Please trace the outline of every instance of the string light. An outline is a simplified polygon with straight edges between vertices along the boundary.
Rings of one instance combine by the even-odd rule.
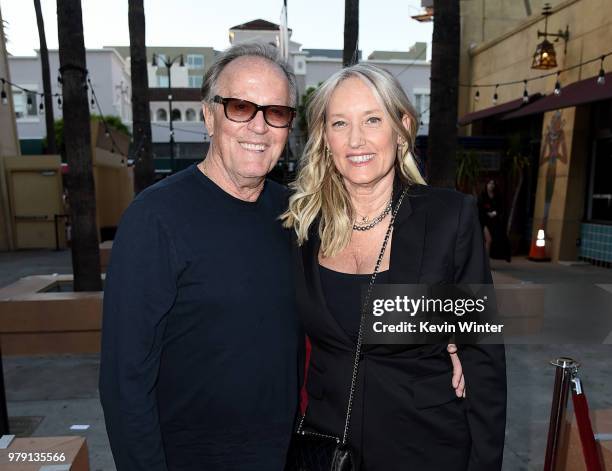
[[[5,79],[3,78],[1,79],[2,83],[2,89],[0,93],[0,98],[3,105],[6,105],[8,102],[8,97],[5,88]]]
[[[527,80],[524,80],[524,84],[523,99],[523,103],[528,103],[529,101],[529,96],[527,88]]]
[[[514,85],[524,83],[523,101],[528,102],[529,96],[525,94],[527,87],[527,82],[538,80],[556,75],[554,94],[559,96],[562,92],[562,86],[560,80],[560,74],[583,66],[595,62],[600,61],[600,67],[598,75],[592,79],[599,85],[606,85],[606,73],[603,65],[605,58],[612,55],[612,51],[597,57],[581,62],[555,72],[551,72],[530,78],[492,84],[475,83],[473,84],[459,84],[460,87],[475,88],[474,100],[478,101],[480,97],[480,88],[484,88],[495,87],[495,93],[493,99],[495,105],[499,97],[497,92],[499,87]]]
[[[63,103],[61,93],[38,93],[20,86],[9,81],[0,76],[0,81],[2,86],[0,93],[0,102],[4,105],[8,104],[8,95],[6,91],[6,85],[9,85],[26,93],[27,99],[27,107],[30,111],[34,106],[32,97],[39,95],[41,100],[39,104],[38,109],[41,114],[45,113],[44,98],[45,96],[57,97],[57,103],[58,109],[62,109]],[[123,156],[123,154],[110,133],[108,124],[104,118],[92,84],[90,79],[87,77],[83,85],[84,90],[91,90],[91,98],[90,103],[93,108],[97,107],[103,125],[105,129],[105,135],[111,139],[111,149],[114,154],[116,152]],[[62,87],[63,81],[60,74],[57,79],[60,88]]]
[[[111,142],[111,148],[110,152],[114,154],[117,151],[120,155],[124,156],[119,147],[116,143],[115,140],[110,132],[108,124],[104,118],[103,113],[96,95],[95,90],[91,81],[88,76],[86,86],[88,83],[91,90],[92,97],[91,102],[97,107],[99,114],[100,120],[101,120],[105,130],[105,137],[110,138]]]
[[[605,55],[601,56],[601,61],[600,68],[597,80],[597,84],[600,85],[605,85],[605,71],[603,65],[605,57]]]
[[[8,104],[8,95],[6,92],[6,86],[7,84],[14,88],[18,89],[22,91],[26,94],[27,98],[26,102],[28,110],[32,109],[34,105],[32,97],[38,95],[43,100],[45,96],[58,97],[58,104],[61,105],[61,93],[54,93],[49,94],[36,92],[20,86],[7,80],[7,79],[0,77],[0,81],[2,84],[2,89],[0,95],[1,103],[4,105]]]

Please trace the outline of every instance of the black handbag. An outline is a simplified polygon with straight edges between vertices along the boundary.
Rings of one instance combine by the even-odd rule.
[[[287,456],[285,471],[351,471],[355,469],[351,452],[347,443],[348,439],[350,421],[363,337],[363,326],[372,289],[376,279],[391,233],[396,215],[407,190],[406,188],[402,193],[392,213],[390,222],[369,285],[362,309],[355,354],[344,429],[342,438],[312,430],[305,425],[306,415],[302,416],[292,437]]]

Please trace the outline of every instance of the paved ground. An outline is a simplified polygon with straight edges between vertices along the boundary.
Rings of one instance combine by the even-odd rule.
[[[68,435],[75,434],[68,429],[72,424],[87,424],[91,427],[82,434],[88,439],[91,470],[111,471],[115,470],[109,449],[97,389],[98,355],[64,356],[47,357],[7,357],[3,360],[9,412],[10,417],[44,417],[33,434],[37,436]],[[534,471],[542,469],[554,372],[548,361],[559,356],[570,356],[582,362],[581,376],[592,409],[612,408],[612,377],[609,371],[612,349],[611,345],[512,345],[507,347],[508,377],[509,394],[504,471]],[[516,259],[511,263],[493,262],[494,276],[502,282],[515,281],[546,283],[573,282],[612,283],[612,270],[599,268],[588,265],[568,266],[532,263],[523,259]],[[68,252],[19,252],[11,254],[0,253],[0,287],[27,274],[70,273],[70,256]]]
[[[72,274],[72,269],[70,253],[68,250],[57,251],[34,250],[30,251],[0,252],[0,287],[5,286],[25,276],[56,273],[61,274]]]

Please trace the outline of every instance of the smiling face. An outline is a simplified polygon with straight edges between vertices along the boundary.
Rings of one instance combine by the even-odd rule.
[[[203,109],[209,134],[213,137],[210,155],[223,170],[228,178],[239,184],[249,180],[262,179],[273,169],[283,151],[289,132],[289,128],[275,128],[268,125],[264,119],[263,114],[260,110],[251,121],[240,123],[234,122],[226,118],[222,104],[205,104]],[[226,66],[219,76],[216,93],[222,97],[243,99],[261,105],[279,105],[290,106],[290,93],[287,79],[279,67],[266,59],[255,57],[239,57]]]
[[[341,82],[333,92],[327,107],[326,113],[325,136],[336,168],[343,178],[346,186],[371,186],[385,179],[393,180],[398,138],[391,125],[391,120],[375,96],[371,88],[361,78],[351,77]]]

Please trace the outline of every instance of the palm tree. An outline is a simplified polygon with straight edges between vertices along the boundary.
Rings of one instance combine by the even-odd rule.
[[[434,0],[434,25],[432,45],[431,83],[430,118],[427,155],[428,181],[431,185],[455,188],[455,176],[457,137],[457,116],[460,28],[460,1]]]
[[[154,182],[154,167],[152,153],[148,79],[145,34],[145,17],[143,0],[128,0],[128,10],[130,37],[131,73],[132,89],[132,114],[134,126],[133,134],[135,165],[135,191],[138,193]]]
[[[71,215],[72,239],[71,249],[75,291],[97,291],[102,289],[96,210],[95,189],[92,168],[90,117],[87,90],[87,76],[81,6],[80,0],[57,0],[57,7],[60,71],[62,75],[63,91],[64,139],[65,150],[69,171],[67,183]]]
[[[57,154],[57,149],[54,128],[54,118],[50,74],[49,59],[45,33],[44,24],[41,8],[40,0],[34,0],[34,5],[36,14],[38,29],[40,44],[40,52],[44,97],[44,102],[47,142],[47,154]]]
[[[359,0],[345,0],[345,12],[344,35],[343,67],[347,67],[358,63],[358,47],[359,25]]]

